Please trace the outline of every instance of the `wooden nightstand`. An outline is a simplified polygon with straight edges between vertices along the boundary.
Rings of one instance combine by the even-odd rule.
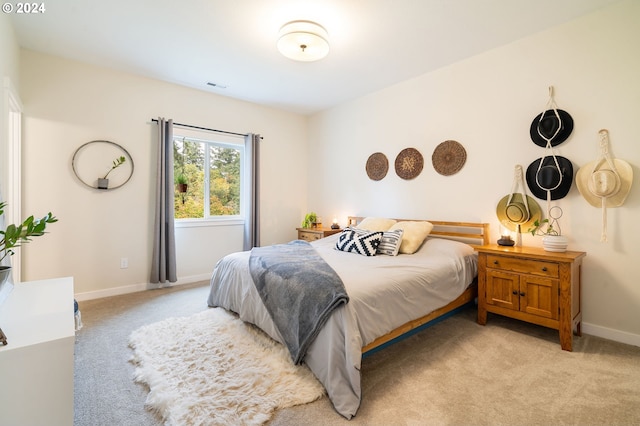
[[[298,239],[303,240],[310,242],[338,233],[342,231],[342,229],[320,228],[296,228],[298,232]]]
[[[477,246],[478,258],[478,323],[485,326],[487,319],[487,312],[498,314],[558,330],[562,350],[572,351],[572,331],[581,336],[581,265],[585,252],[568,251],[564,252],[546,252],[542,248],[526,247],[506,247],[495,245]]]

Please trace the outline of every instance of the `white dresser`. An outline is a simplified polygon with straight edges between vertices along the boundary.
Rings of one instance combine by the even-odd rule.
[[[74,354],[75,334],[73,277],[18,283],[0,307],[0,326],[7,337],[8,345],[0,347],[0,423],[4,426],[72,426],[74,419]]]

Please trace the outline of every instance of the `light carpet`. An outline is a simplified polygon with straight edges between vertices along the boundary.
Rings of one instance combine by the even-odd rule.
[[[148,385],[150,390],[146,402],[147,407],[158,412],[163,418],[166,425],[208,425],[212,424],[247,425],[260,425],[268,421],[275,409],[289,407],[314,401],[324,395],[324,389],[307,367],[294,365],[286,348],[273,340],[255,327],[241,321],[235,315],[220,308],[212,308],[189,317],[171,318],[139,328],[130,334],[129,343],[134,352],[131,361],[136,365],[135,380]]]

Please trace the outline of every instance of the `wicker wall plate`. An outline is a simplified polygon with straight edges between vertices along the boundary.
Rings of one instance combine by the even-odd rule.
[[[386,176],[389,167],[387,157],[383,153],[377,152],[368,157],[366,165],[366,171],[369,178],[373,180],[378,181],[382,179]]]
[[[422,154],[414,148],[406,148],[399,153],[395,161],[395,166],[396,174],[403,179],[408,180],[412,179],[419,175],[423,168],[424,162]]]
[[[435,149],[432,155],[432,161],[434,169],[440,174],[447,176],[457,173],[464,165],[466,161],[466,151],[462,145],[456,141],[448,140],[439,144]]]

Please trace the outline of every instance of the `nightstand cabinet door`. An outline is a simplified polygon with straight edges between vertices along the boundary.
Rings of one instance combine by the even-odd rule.
[[[559,302],[558,280],[526,275],[521,277],[520,288],[520,311],[541,317],[557,320],[559,316]]]
[[[519,310],[520,296],[519,297],[520,279],[519,275],[499,270],[489,269],[486,276],[486,304],[498,306],[508,309]]]
[[[559,309],[558,301],[559,297],[558,286],[558,280],[529,275],[521,275],[500,270],[488,269],[486,276],[486,300],[487,304],[556,320],[558,319]]]

